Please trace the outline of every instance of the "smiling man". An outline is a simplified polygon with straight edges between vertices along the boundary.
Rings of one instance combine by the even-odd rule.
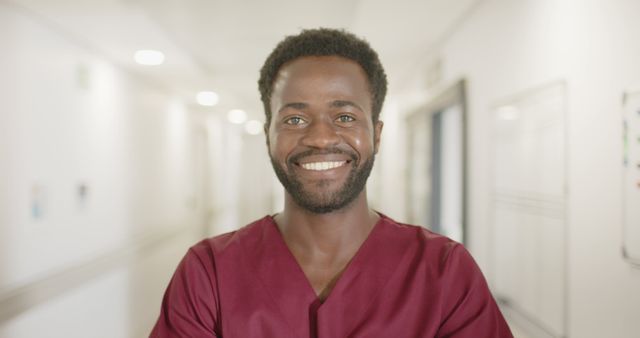
[[[366,42],[344,31],[317,28],[288,37],[277,46],[267,59],[260,73],[259,87],[266,115],[265,131],[268,150],[273,167],[286,192],[284,210],[272,216],[267,216],[234,232],[205,240],[192,247],[179,265],[165,294],[160,316],[150,337],[487,337],[496,338],[512,336],[475,262],[461,245],[418,226],[401,224],[371,209],[366,199],[366,185],[379,145],[383,124],[379,119],[386,92],[386,76],[377,55]]]

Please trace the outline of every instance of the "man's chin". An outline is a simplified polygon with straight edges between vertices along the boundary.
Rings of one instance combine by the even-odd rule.
[[[297,204],[303,209],[310,213],[317,214],[326,214],[343,209],[347,206],[337,203],[315,203],[317,202],[310,203],[307,201],[296,201]]]
[[[354,200],[357,195],[353,196],[343,191],[337,190],[339,191],[325,191],[319,194],[318,191],[310,192],[299,192],[291,194],[294,201],[302,208],[313,213],[327,213],[342,209],[348,206]]]

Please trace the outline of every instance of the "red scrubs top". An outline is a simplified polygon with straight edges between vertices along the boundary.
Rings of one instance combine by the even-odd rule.
[[[398,223],[383,215],[342,274],[325,301],[320,302],[302,270],[286,245],[272,217],[268,216],[234,232],[201,241],[190,249],[179,265],[165,293],[159,318],[150,337],[269,337],[286,338],[316,337],[323,338],[352,337],[451,337],[490,338],[513,337],[490,292],[483,276],[473,259],[462,245],[420,227]]]

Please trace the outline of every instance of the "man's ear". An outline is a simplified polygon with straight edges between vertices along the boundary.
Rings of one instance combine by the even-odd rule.
[[[374,153],[376,154],[378,153],[381,135],[384,123],[379,120],[375,122],[374,129]]]

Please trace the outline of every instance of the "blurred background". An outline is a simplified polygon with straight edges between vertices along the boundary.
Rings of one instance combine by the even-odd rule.
[[[281,209],[283,193],[268,160],[262,127],[264,116],[257,89],[258,69],[278,41],[305,28],[344,28],[366,39],[378,51],[391,83],[381,119],[385,122],[381,148],[367,189],[373,208],[400,221],[423,225],[465,243],[481,267],[517,337],[640,337],[640,2],[635,0],[377,0],[275,1],[167,0],[0,0],[0,337],[146,337],[158,315],[162,294],[182,254],[199,239],[230,231]]]

